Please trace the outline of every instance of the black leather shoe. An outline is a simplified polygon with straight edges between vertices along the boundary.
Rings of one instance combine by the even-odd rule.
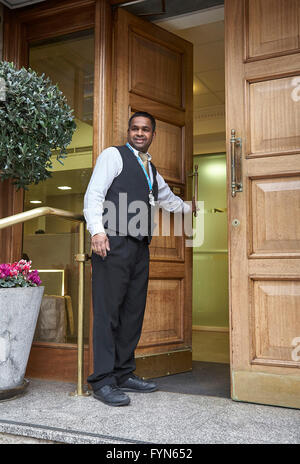
[[[105,385],[93,393],[94,398],[95,398],[108,405],[113,406],[124,406],[129,404],[130,402],[130,398],[124,393],[115,385],[113,385],[107,384],[109,385]]]
[[[137,376],[133,374],[129,377],[129,378],[119,385],[119,387],[122,391],[131,392],[137,392],[146,393],[153,392],[157,390],[158,390],[158,385],[154,382],[149,382],[145,381]]]

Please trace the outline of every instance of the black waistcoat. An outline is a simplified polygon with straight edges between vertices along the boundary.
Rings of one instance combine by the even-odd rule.
[[[128,235],[141,240],[147,236],[149,244],[152,237],[154,222],[153,224],[154,208],[149,203],[149,186],[145,174],[134,153],[125,145],[116,147],[121,155],[123,163],[123,168],[121,172],[113,181],[107,192],[104,204],[103,219],[104,228],[109,232],[116,232],[117,235]],[[156,202],[158,195],[158,186],[156,176],[157,171],[152,162],[151,164],[153,179],[152,191]]]

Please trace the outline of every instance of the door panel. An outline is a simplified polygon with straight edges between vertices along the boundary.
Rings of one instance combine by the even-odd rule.
[[[263,156],[266,154],[279,154],[293,151],[299,149],[300,143],[299,124],[300,118],[300,112],[299,99],[297,91],[300,87],[297,77],[273,78],[272,76],[263,82],[248,82],[248,88],[246,106],[248,108],[249,128],[249,151],[248,156]],[[276,119],[276,124],[271,123]]]
[[[300,333],[300,321],[298,315],[300,304],[300,282],[291,280],[269,280],[251,279],[253,305],[252,310],[254,332],[253,347],[253,362],[258,363],[263,365],[267,363],[299,367],[299,364],[291,359],[291,341],[296,335]]]
[[[183,315],[183,300],[184,296],[183,279],[179,278],[177,279],[173,278],[171,279],[151,279],[149,283],[147,309],[144,322],[143,331],[139,345],[140,348],[153,345],[162,347],[171,343],[183,343],[182,321]],[[158,318],[157,310],[163,303],[164,311],[160,313]]]
[[[157,134],[151,146],[151,151],[158,160],[157,168],[162,176],[170,181],[178,183],[184,182],[184,169],[182,161],[182,140],[183,136],[182,131],[182,127],[166,122],[157,119]],[[165,156],[159,156],[159,152],[165,153]]]
[[[129,50],[130,92],[147,97],[151,96],[151,99],[181,108],[182,106],[182,59],[180,51],[176,51],[159,43],[154,42],[152,37],[148,38],[141,35],[141,31],[137,31],[129,30]],[[156,72],[159,71],[159,80]]]
[[[300,257],[300,234],[299,211],[300,183],[300,176],[292,177],[277,178],[253,180],[251,183],[252,207],[250,211],[250,216],[252,220],[252,241],[251,246],[252,250],[251,254],[255,254],[257,258],[267,254],[271,257],[279,253],[281,256],[290,255]],[[289,227],[285,226],[289,223]]]
[[[232,197],[230,175],[228,179],[230,298],[230,312],[232,399],[300,408],[300,388],[299,357],[295,356],[295,343],[300,334],[299,292],[300,256],[299,252],[300,228],[300,111],[298,91],[300,79],[299,0],[225,0],[226,59],[226,113],[228,172],[231,173],[231,130],[235,128],[236,136],[242,139],[242,162],[236,173],[242,175],[243,191]],[[240,154],[237,148],[236,157]]]
[[[291,50],[298,49],[299,44],[298,40],[299,34],[299,4],[298,0],[247,0],[246,4],[247,20],[249,35],[248,37],[249,53],[248,57],[259,57],[263,55],[287,52]]]
[[[114,60],[115,79],[113,112],[114,116],[114,144],[123,144],[126,140],[128,119],[134,111],[148,111],[157,119],[157,135],[149,150],[159,172],[180,197],[187,199],[186,173],[192,170],[193,129],[192,124],[193,53],[191,44],[172,34],[119,8],[116,14],[114,32],[115,53]],[[160,211],[156,217],[157,227],[150,248],[150,278],[145,318],[142,335],[137,351],[137,356],[178,352],[178,365],[176,369],[176,356],[173,360],[172,372],[191,369],[191,337],[192,333],[191,314],[191,303],[192,263],[191,248],[185,248],[185,237],[174,233],[174,219],[171,215],[169,223],[164,222],[165,231],[161,229],[164,212]],[[157,363],[152,375],[162,375],[170,370],[170,366],[162,361],[161,368],[157,370]],[[186,350],[188,354],[182,364],[182,350]],[[138,371],[144,375],[143,367],[138,363]]]

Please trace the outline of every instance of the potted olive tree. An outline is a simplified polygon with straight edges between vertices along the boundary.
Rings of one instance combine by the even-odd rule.
[[[52,162],[51,161],[52,151],[56,150],[56,157],[59,162],[66,157],[67,147],[70,143],[76,127],[73,113],[61,91],[44,75],[39,75],[31,69],[17,69],[13,63],[0,62],[0,180],[11,179],[17,190],[22,189],[28,190],[30,184],[36,184],[51,177]],[[28,382],[24,377],[44,290],[37,272],[31,270],[31,262],[21,260],[17,262],[0,264],[0,400],[8,399],[23,392]]]

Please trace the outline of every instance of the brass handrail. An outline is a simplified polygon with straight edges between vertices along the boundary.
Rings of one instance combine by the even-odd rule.
[[[54,208],[45,206],[47,207],[41,207],[0,219],[0,230],[41,216],[51,215],[61,217],[72,221],[79,222],[79,240],[78,253],[75,258],[79,265],[78,305],[78,328],[77,351],[78,355],[77,364],[77,390],[71,395],[86,396],[90,393],[84,391],[83,387],[84,361],[83,327],[84,296],[85,280],[85,273],[84,264],[88,257],[85,253],[85,240],[84,217],[85,216],[68,211]]]

